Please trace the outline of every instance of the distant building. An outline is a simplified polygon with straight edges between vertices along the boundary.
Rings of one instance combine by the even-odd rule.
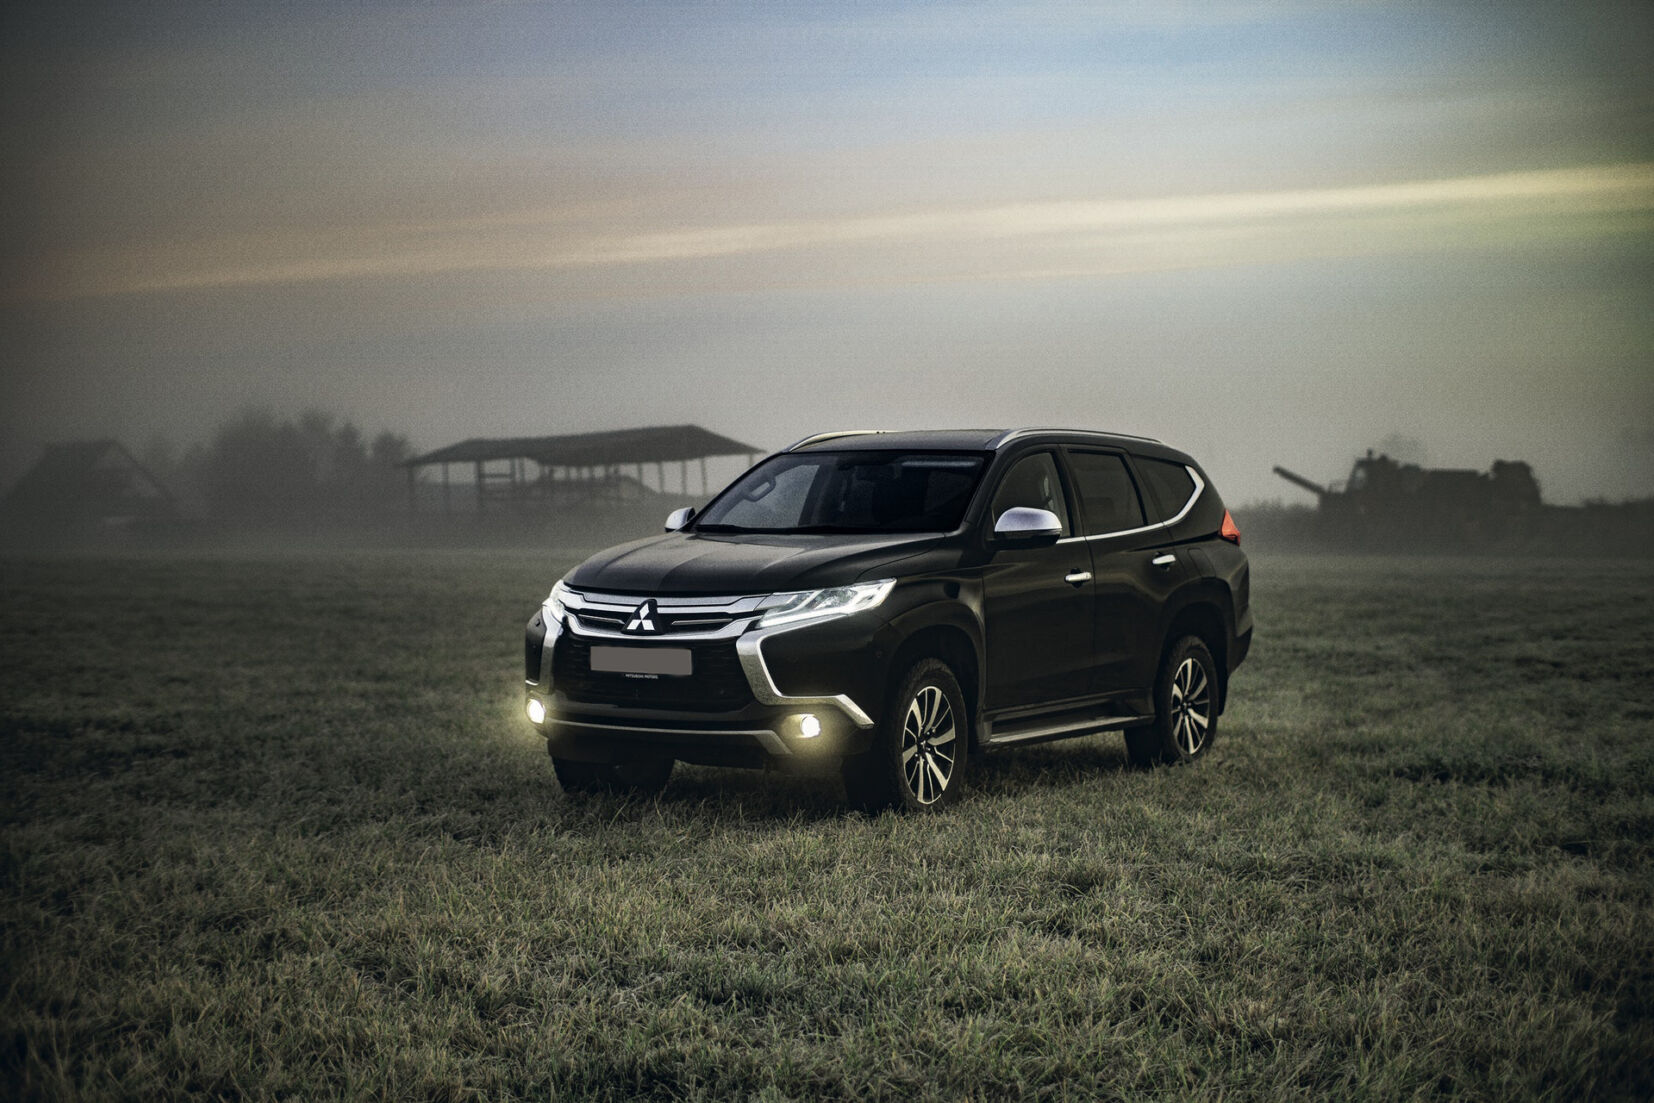
[[[707,458],[742,455],[751,463],[765,451],[691,424],[554,436],[518,438],[473,438],[411,458],[402,464],[407,471],[410,509],[418,509],[421,472],[434,469],[441,473],[436,486],[442,511],[453,511],[456,466],[463,478],[457,483],[474,495],[476,511],[560,510],[577,507],[619,506],[659,496],[691,495],[691,470],[698,472],[698,493],[708,493]]]
[[[47,444],[40,459],[0,501],[0,515],[9,531],[42,536],[88,536],[101,532],[166,526],[179,521],[183,514],[173,493],[115,439]]]

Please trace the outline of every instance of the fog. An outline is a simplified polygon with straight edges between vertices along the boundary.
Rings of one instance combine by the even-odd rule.
[[[0,305],[8,341],[0,387],[0,482],[10,483],[47,441],[114,435],[136,450],[158,435],[185,446],[250,404],[288,414],[315,405],[430,449],[470,436],[532,435],[691,422],[766,448],[830,427],[1077,425],[1158,436],[1200,456],[1230,501],[1309,498],[1269,474],[1278,462],[1320,481],[1342,477],[1356,452],[1400,436],[1418,442],[1431,463],[1484,469],[1496,458],[1528,460],[1552,502],[1645,495],[1654,483],[1654,221],[1654,16],[1646,4],[1518,5],[1307,4],[1266,2],[1228,5],[686,6],[477,4],[257,7],[170,5],[7,14],[3,41],[6,225]]]

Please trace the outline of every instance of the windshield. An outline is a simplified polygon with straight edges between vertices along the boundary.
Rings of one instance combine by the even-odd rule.
[[[967,453],[867,451],[813,452],[778,455],[747,472],[713,501],[693,526],[699,532],[817,533],[944,532],[957,528],[986,463],[984,454]]]

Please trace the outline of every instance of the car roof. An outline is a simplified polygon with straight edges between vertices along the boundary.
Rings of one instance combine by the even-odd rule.
[[[817,434],[797,442],[784,451],[822,451],[928,449],[978,451],[996,451],[1013,443],[1039,442],[1091,443],[1127,449],[1144,454],[1182,459],[1182,454],[1152,438],[1082,429],[1025,428],[922,430],[849,430]]]
[[[796,443],[785,451],[823,450],[840,451],[923,449],[984,451],[992,449],[995,438],[1004,434],[1005,430],[987,429],[959,429],[955,430],[921,430],[901,431],[879,430],[850,430],[817,434]]]

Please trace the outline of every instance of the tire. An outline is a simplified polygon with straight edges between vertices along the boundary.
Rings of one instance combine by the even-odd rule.
[[[1216,664],[1207,645],[1197,636],[1184,636],[1166,651],[1155,685],[1156,719],[1152,725],[1125,731],[1128,755],[1134,765],[1149,766],[1193,761],[1206,754],[1217,736],[1218,724],[1217,703],[1219,685]]]
[[[583,762],[553,756],[552,760],[555,774],[565,793],[578,796],[607,794],[637,797],[649,797],[659,793],[667,783],[674,765],[673,758],[649,756],[618,764]]]
[[[913,665],[895,685],[869,751],[844,761],[843,774],[847,797],[852,805],[870,812],[891,808],[906,812],[933,812],[956,802],[962,789],[969,747],[968,714],[957,680],[949,667],[939,659],[926,658]]]

